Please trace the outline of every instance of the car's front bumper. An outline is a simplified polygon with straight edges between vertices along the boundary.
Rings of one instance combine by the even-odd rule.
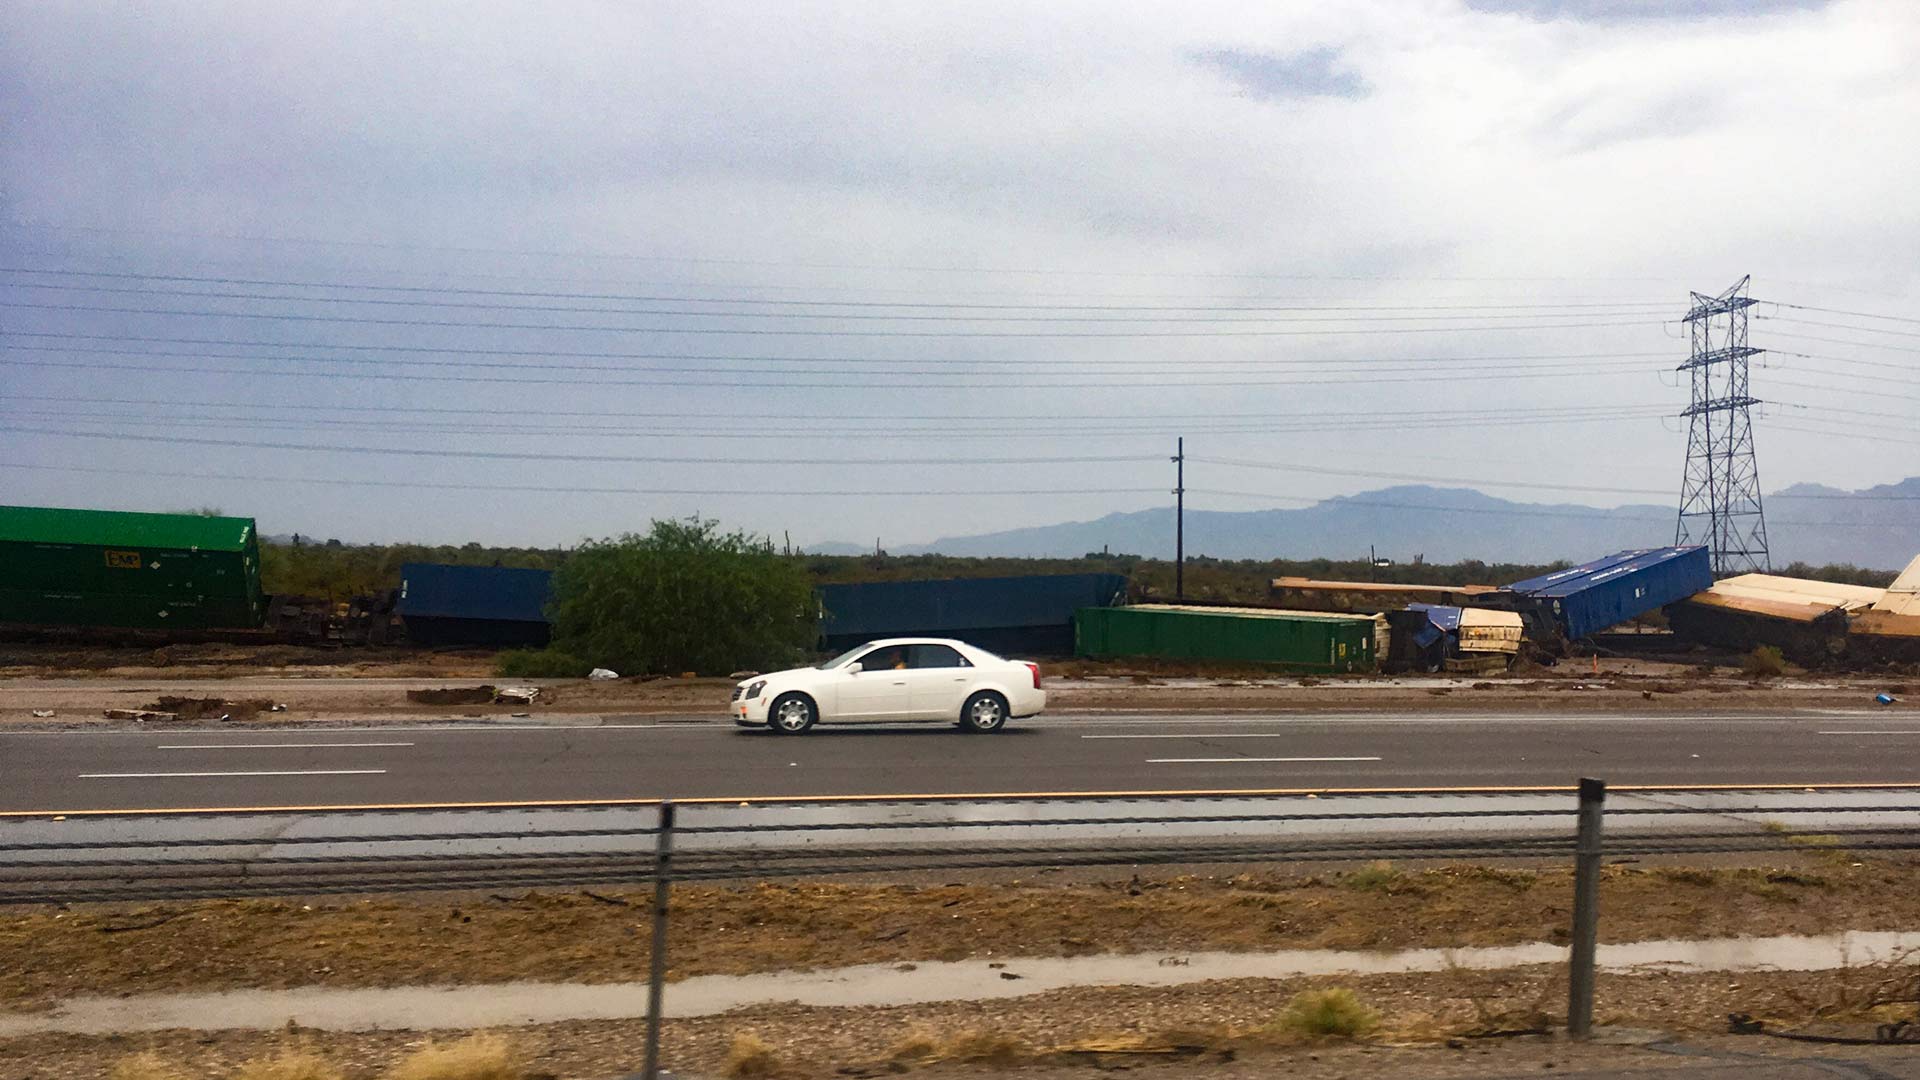
[[[730,716],[737,726],[754,727],[763,727],[767,725],[770,700],[766,695],[755,699],[737,698],[730,702],[728,709]]]

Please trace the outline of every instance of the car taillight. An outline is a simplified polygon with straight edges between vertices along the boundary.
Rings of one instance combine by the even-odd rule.
[[[1028,667],[1032,675],[1032,684],[1035,689],[1041,688],[1041,675],[1039,666],[1034,663],[1028,662],[1024,665]]]

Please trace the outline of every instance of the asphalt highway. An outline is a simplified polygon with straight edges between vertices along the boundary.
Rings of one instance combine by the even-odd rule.
[[[1557,786],[1591,775],[1615,785],[1891,784],[1920,781],[1911,749],[1920,738],[1920,721],[1897,711],[1806,710],[1725,716],[1573,715],[1109,715],[1031,720],[991,736],[965,735],[945,726],[819,728],[803,738],[784,738],[714,723],[660,721],[575,726],[524,725],[323,727],[0,733],[0,811],[381,805],[551,800],[1223,790],[1453,788]]]

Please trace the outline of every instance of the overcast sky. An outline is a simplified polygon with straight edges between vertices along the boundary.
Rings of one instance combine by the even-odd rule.
[[[1189,505],[1220,510],[1292,505],[1426,475],[1514,498],[1610,505],[1678,494],[1687,298],[1753,274],[1753,343],[1775,351],[1754,376],[1761,475],[1769,491],[1807,480],[1855,489],[1919,474],[1920,322],[1919,295],[1920,4],[1885,2],[1400,0],[1330,4],[5,4],[0,21],[0,502],[163,510],[207,505],[258,518],[263,531],[375,540],[561,544],[693,513],[795,540],[905,543],[1166,504],[1174,437],[1187,435]],[[1556,482],[1620,492],[1538,490]]]

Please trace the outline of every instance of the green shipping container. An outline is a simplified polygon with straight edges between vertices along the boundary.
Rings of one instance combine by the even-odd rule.
[[[1364,672],[1376,669],[1375,619],[1363,616],[1237,608],[1215,608],[1163,605],[1081,609],[1075,617],[1077,654],[1092,658],[1149,657],[1258,663],[1296,671],[1320,673]]]
[[[80,626],[187,627],[257,627],[264,620],[265,602],[260,583],[260,555],[253,519],[0,506],[0,623]]]

